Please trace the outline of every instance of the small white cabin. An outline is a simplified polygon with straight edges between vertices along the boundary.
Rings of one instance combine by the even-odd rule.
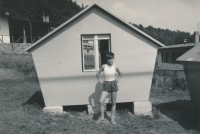
[[[42,38],[29,47],[27,51],[31,52],[33,57],[46,107],[74,105],[85,105],[89,104],[93,106],[98,103],[102,86],[96,79],[96,72],[102,64],[105,64],[105,52],[112,51],[115,55],[114,64],[118,66],[122,72],[123,76],[118,84],[119,88],[117,99],[117,103],[128,102],[145,102],[149,100],[150,91],[158,47],[163,46],[164,45],[141,31],[130,24],[125,22],[114,15],[95,4],[86,8],[69,20],[58,27],[53,31]],[[105,102],[109,103],[109,97]]]

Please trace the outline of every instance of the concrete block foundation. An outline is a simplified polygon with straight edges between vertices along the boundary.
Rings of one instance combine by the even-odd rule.
[[[55,106],[51,107],[45,107],[43,108],[43,112],[48,113],[63,113],[63,107],[61,106]]]
[[[145,101],[143,102],[133,102],[134,108],[133,113],[136,115],[148,115],[152,116],[152,103],[149,101]]]

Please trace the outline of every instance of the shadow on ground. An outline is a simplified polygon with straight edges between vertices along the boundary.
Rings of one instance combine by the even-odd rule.
[[[192,102],[188,100],[179,100],[175,101],[166,103],[161,103],[163,104],[156,105],[156,108],[160,110],[161,114],[162,113],[173,120],[181,125],[184,129],[189,130],[193,129],[194,130],[200,130],[198,127],[198,125],[195,114],[194,109],[192,105]]]
[[[45,105],[42,93],[41,91],[37,91],[24,103],[23,104],[23,105],[30,104],[36,104],[40,106],[42,108],[46,107],[45,106]]]
[[[128,112],[133,112],[133,103],[132,102],[129,102],[125,103],[117,103],[116,106],[116,111],[118,111],[118,112],[122,110],[122,111],[125,110],[130,111]],[[111,109],[112,105],[109,103],[107,104],[106,105],[106,111],[110,111],[111,113]],[[102,114],[98,113],[93,115],[93,119],[95,119],[95,120],[99,118],[101,115]],[[105,114],[105,119],[106,117],[109,121],[110,119],[107,113],[105,112],[104,116]]]
[[[67,112],[67,111],[80,112],[84,112],[88,113],[87,105],[76,105],[74,106],[63,106],[63,110]],[[133,111],[133,103],[129,102],[131,103],[117,103],[116,106],[116,111],[125,110],[127,110],[131,112]],[[100,111],[97,113],[93,114],[93,119],[96,120],[101,116]],[[107,104],[106,105],[106,111],[112,112],[111,111],[111,106],[113,106],[109,103]],[[105,119],[106,117],[109,121],[110,119],[107,113],[105,111]]]

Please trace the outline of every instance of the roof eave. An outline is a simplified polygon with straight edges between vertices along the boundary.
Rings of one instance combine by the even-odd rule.
[[[172,47],[174,46],[170,47],[162,47],[158,48],[159,50],[162,49],[167,49],[180,48],[190,47],[194,47],[196,45],[192,45],[188,46],[178,46]]]

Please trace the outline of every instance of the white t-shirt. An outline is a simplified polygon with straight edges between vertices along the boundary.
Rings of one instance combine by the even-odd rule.
[[[109,67],[106,63],[104,69],[104,81],[114,81],[115,79],[115,72],[116,70],[114,65],[110,66]]]

